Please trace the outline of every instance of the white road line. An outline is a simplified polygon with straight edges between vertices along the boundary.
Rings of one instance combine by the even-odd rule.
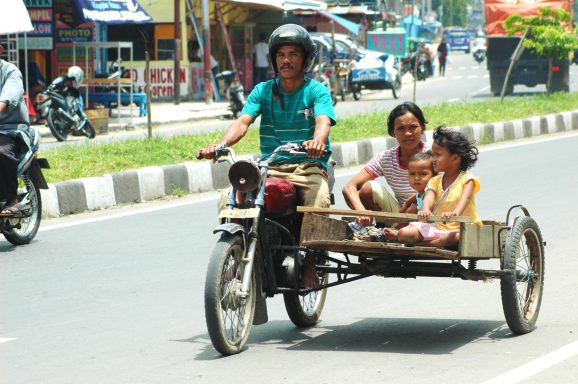
[[[466,77],[469,79],[474,79],[478,78],[478,75],[470,75]]]
[[[16,340],[16,338],[0,338],[0,344],[3,343],[5,343],[11,341]]]
[[[452,79],[457,80],[461,79],[464,77],[460,75],[456,76],[453,76]]]
[[[484,384],[513,384],[518,383],[547,369],[564,361],[577,355],[578,355],[578,340],[565,346],[540,357],[512,370],[483,383]]]

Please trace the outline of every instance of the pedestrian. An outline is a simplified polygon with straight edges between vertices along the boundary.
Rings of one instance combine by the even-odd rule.
[[[445,71],[446,63],[448,55],[448,45],[443,37],[437,49],[438,54],[439,68],[439,76],[441,76],[445,77]]]
[[[408,167],[409,159],[417,153],[431,150],[430,145],[421,140],[426,127],[427,121],[424,116],[422,110],[415,104],[411,102],[405,102],[395,107],[390,113],[387,120],[387,126],[388,134],[397,140],[398,145],[393,148],[385,150],[377,154],[355,175],[349,180],[342,190],[346,202],[350,208],[357,210],[368,210],[398,213],[400,208],[409,197],[415,193],[409,182],[408,173]],[[371,217],[361,216],[356,218],[356,222],[363,226],[371,225],[373,220]],[[375,180],[382,175],[394,195]]]
[[[456,249],[460,238],[460,223],[443,221],[429,223],[428,219],[432,214],[442,216],[445,220],[458,216],[464,216],[473,218],[476,225],[482,224],[477,212],[475,197],[480,188],[479,179],[467,171],[477,162],[478,151],[462,132],[439,127],[433,133],[432,151],[435,171],[439,173],[428,182],[422,208],[418,213],[419,222],[413,222],[398,231],[397,237],[400,242],[436,247],[444,247]]]
[[[253,50],[255,67],[254,72],[254,87],[258,84],[267,80],[269,67],[269,47],[266,41],[266,33],[259,33],[259,42],[254,46]]]
[[[18,205],[17,191],[18,187],[17,169],[19,161],[19,152],[21,144],[19,137],[24,130],[27,135],[29,126],[28,111],[23,98],[23,78],[19,69],[13,64],[0,59],[0,200],[5,201],[5,205],[0,212],[0,217],[17,217],[21,214]],[[0,42],[0,56],[4,48]]]

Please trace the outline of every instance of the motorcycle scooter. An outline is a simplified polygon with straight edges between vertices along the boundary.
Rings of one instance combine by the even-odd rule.
[[[475,61],[479,64],[480,64],[484,61],[486,57],[487,49],[485,43],[485,39],[481,38],[477,38],[474,42],[473,50],[472,50]]]
[[[215,155],[218,162],[227,161],[231,164],[228,174],[231,185],[226,205],[219,215],[222,224],[213,229],[220,236],[211,254],[205,282],[205,317],[210,338],[215,349],[225,356],[242,352],[253,326],[267,322],[266,298],[281,293],[284,298],[285,307],[291,321],[298,327],[308,327],[317,323],[324,305],[327,291],[328,273],[323,271],[326,252],[310,250],[298,246],[302,215],[297,212],[297,196],[295,186],[287,181],[267,176],[270,163],[281,153],[296,155],[305,155],[300,145],[289,143],[278,147],[267,160],[238,160],[233,149],[223,145],[216,146]],[[316,272],[312,272],[320,285],[316,287],[305,287],[303,283],[306,259],[310,263],[314,263]],[[329,168],[329,185],[330,191],[335,181]],[[200,151],[196,158],[204,158]]]
[[[244,106],[245,101],[244,90],[243,86],[240,81],[238,75],[237,77],[238,72],[231,70],[226,70],[219,73],[214,77],[217,79],[223,79],[225,83],[227,96],[229,100],[229,106],[228,108],[232,113],[235,120],[239,115]]]
[[[0,217],[0,231],[9,242],[15,245],[21,245],[30,243],[35,236],[40,225],[42,210],[42,206],[40,189],[49,189],[41,169],[49,168],[48,160],[42,158],[38,158],[37,155],[40,143],[40,134],[35,128],[29,127],[28,129],[30,141],[30,145],[25,152],[21,154],[17,172],[18,176],[18,191],[17,191],[19,211],[17,215]],[[0,211],[5,207],[7,201],[0,201]]]
[[[59,141],[65,141],[70,132],[79,132],[90,139],[94,138],[96,134],[95,128],[86,115],[83,110],[82,103],[82,98],[79,90],[72,87],[65,87],[59,90],[56,82],[63,81],[58,77],[47,89],[37,94],[36,99],[38,115],[40,119],[46,119],[46,122],[53,136]]]

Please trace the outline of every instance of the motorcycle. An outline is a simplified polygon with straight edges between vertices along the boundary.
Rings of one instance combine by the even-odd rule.
[[[473,47],[473,56],[475,60],[478,64],[480,64],[485,60],[486,56],[487,49],[486,48],[484,43],[484,45],[480,44],[478,44]]]
[[[415,68],[414,77],[419,81],[425,81],[429,75],[429,72],[427,66],[427,62],[429,59],[427,55],[422,53],[417,55],[417,67]]]
[[[330,94],[333,106],[335,106],[337,102],[337,98],[334,90],[330,80],[333,73],[330,70],[326,71],[322,71],[322,65],[316,64],[313,69],[313,79],[314,79],[324,85],[328,90]]]
[[[59,141],[65,141],[70,132],[78,132],[90,139],[94,138],[96,134],[95,128],[83,111],[82,98],[79,89],[71,85],[70,79],[66,79],[61,76],[53,81],[47,89],[41,92],[36,96],[37,110],[40,118],[45,119],[48,126],[54,137]]]
[[[35,236],[40,225],[42,211],[42,207],[40,189],[49,189],[41,169],[49,168],[48,160],[42,158],[38,158],[37,155],[40,143],[40,134],[35,128],[29,127],[30,145],[27,149],[21,156],[18,166],[18,203],[19,213],[11,217],[0,217],[0,231],[9,242],[15,245],[21,245],[29,243]],[[4,209],[7,201],[0,201],[0,210]]]
[[[229,161],[231,165],[228,174],[231,185],[225,209],[220,212],[219,217],[223,222],[212,231],[220,235],[211,255],[206,275],[205,290],[205,316],[211,342],[217,351],[226,356],[241,352],[248,338],[252,326],[267,322],[266,298],[282,292],[286,310],[292,322],[299,327],[308,327],[314,325],[320,317],[326,297],[326,288],[303,286],[305,260],[316,267],[311,277],[324,287],[328,283],[328,273],[319,271],[325,266],[323,255],[327,252],[307,250],[299,246],[299,238],[302,214],[296,212],[297,198],[295,186],[288,181],[267,177],[269,165],[280,153],[305,154],[298,144],[289,143],[278,147],[267,160],[238,160],[232,148],[222,145],[217,146],[215,153],[217,161]],[[330,191],[334,180],[330,171]],[[203,158],[201,153],[196,157]]]
[[[235,120],[239,115],[244,106],[245,101],[244,90],[243,86],[240,81],[236,71],[226,70],[219,73],[214,77],[217,79],[223,79],[225,83],[227,96],[229,100],[229,109],[232,113]]]

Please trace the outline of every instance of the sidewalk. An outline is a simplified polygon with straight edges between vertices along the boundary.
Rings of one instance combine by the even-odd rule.
[[[231,118],[231,113],[228,109],[228,101],[214,102],[208,105],[203,101],[181,101],[178,105],[171,102],[151,102],[151,122],[154,128],[165,124],[184,123],[194,121],[219,118],[223,117]],[[148,116],[138,116],[139,108],[135,106],[132,107],[132,120],[130,107],[124,106],[120,108],[120,119],[118,108],[113,108],[109,116],[108,129],[108,133],[102,134],[97,133],[95,140],[99,141],[111,134],[131,132],[136,135],[146,131],[148,127]],[[33,126],[38,129],[42,137],[43,144],[56,141],[45,124]],[[74,140],[74,136],[69,136],[69,140]],[[84,137],[79,137],[78,140],[84,140]]]

